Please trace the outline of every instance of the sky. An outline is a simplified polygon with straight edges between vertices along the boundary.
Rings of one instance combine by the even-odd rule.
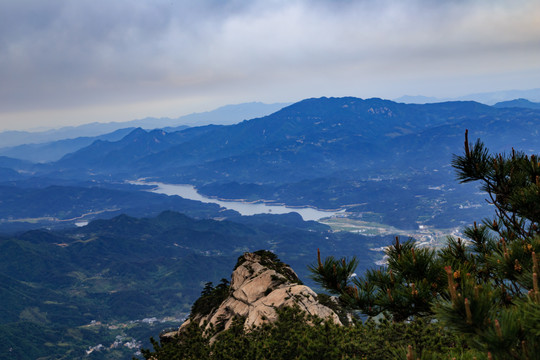
[[[471,93],[500,90],[538,88],[540,83],[540,0],[530,0],[196,0],[1,0],[0,5],[0,130],[46,128],[94,122],[125,121],[147,117],[177,117],[194,112],[208,111],[224,105],[256,101],[267,103],[298,101],[307,98],[325,96],[345,96],[395,98],[408,94],[442,97],[455,97]]]

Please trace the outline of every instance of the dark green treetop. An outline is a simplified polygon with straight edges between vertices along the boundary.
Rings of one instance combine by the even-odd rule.
[[[464,155],[454,156],[452,163],[461,182],[479,182],[483,191],[487,194],[487,201],[495,207],[495,217],[464,229],[465,239],[449,237],[446,246],[438,251],[419,247],[411,240],[401,243],[398,239],[385,250],[387,265],[378,269],[369,270],[361,277],[351,278],[357,260],[329,258],[312,266],[313,279],[330,291],[340,296],[340,300],[350,308],[371,316],[386,312],[392,315],[394,322],[435,315],[437,320],[455,333],[467,337],[469,345],[487,354],[488,358],[511,359],[540,359],[540,302],[538,254],[540,250],[540,163],[537,155],[528,156],[513,149],[510,154],[491,154],[480,140],[470,143],[465,132]]]

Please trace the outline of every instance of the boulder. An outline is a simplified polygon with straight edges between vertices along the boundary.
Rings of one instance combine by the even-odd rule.
[[[317,295],[313,290],[301,283],[296,274],[288,265],[282,263],[273,253],[266,251],[259,251],[254,253],[245,253],[239,259],[236,267],[232,273],[228,297],[216,308],[206,314],[191,314],[189,319],[179,328],[180,332],[189,324],[194,322],[201,326],[208,328],[212,327],[220,332],[229,328],[235,318],[240,317],[244,319],[244,328],[248,331],[254,327],[277,320],[276,308],[297,306],[307,313],[338,324],[342,325],[337,314],[328,307],[319,303]],[[164,334],[164,337],[173,336],[177,332]]]

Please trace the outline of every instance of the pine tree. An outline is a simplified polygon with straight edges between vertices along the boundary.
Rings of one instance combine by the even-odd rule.
[[[453,239],[440,254],[447,266],[449,299],[440,298],[436,303],[435,310],[440,321],[450,328],[468,336],[471,345],[489,352],[494,359],[540,359],[540,293],[538,287],[538,255],[540,251],[539,231],[540,211],[540,164],[536,155],[528,156],[513,149],[510,155],[500,154],[491,155],[479,139],[474,145],[469,143],[466,131],[463,155],[454,157],[453,165],[461,182],[480,181],[482,190],[488,194],[488,200],[495,208],[495,218],[485,219],[481,225],[475,224],[464,232],[470,242],[459,249]]]
[[[537,155],[528,156],[513,149],[510,154],[491,154],[481,141],[471,144],[465,131],[464,155],[455,156],[452,162],[460,182],[480,182],[481,188],[487,195],[487,200],[495,207],[495,216],[464,230],[466,240],[449,238],[446,247],[438,251],[417,247],[412,240],[400,243],[398,238],[385,252],[388,258],[388,266],[366,272],[363,277],[351,279],[357,260],[336,260],[332,258],[321,261],[319,255],[317,263],[311,267],[314,280],[330,291],[340,296],[340,300],[350,308],[371,316],[386,312],[390,313],[396,322],[435,314],[438,321],[452,331],[466,338],[470,346],[479,350],[494,359],[540,359],[540,301],[538,256],[540,249],[540,163]]]

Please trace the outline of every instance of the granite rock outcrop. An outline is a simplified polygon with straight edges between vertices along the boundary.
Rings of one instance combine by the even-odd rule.
[[[307,286],[303,285],[294,271],[287,265],[281,262],[273,253],[266,251],[258,251],[254,253],[245,253],[240,257],[232,275],[227,297],[217,307],[206,313],[192,313],[189,319],[179,328],[180,332],[191,323],[195,323],[208,329],[212,327],[219,332],[228,329],[236,318],[244,319],[244,328],[248,330],[266,323],[275,321],[278,317],[276,308],[297,306],[307,313],[335,323],[341,325],[341,321],[336,313],[328,307],[319,303],[317,294]],[[174,336],[173,332],[164,336]]]

